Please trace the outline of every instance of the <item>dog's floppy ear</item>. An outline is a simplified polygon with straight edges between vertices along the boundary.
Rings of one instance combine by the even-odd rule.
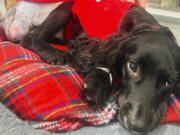
[[[180,48],[178,48],[174,54],[175,55],[176,63],[176,65],[177,63],[176,68],[178,72],[178,81],[175,86],[174,90],[174,94],[178,97],[180,98],[180,53],[179,55],[180,51]],[[164,26],[161,26],[161,29],[163,33],[164,33],[175,42],[177,42],[175,37],[169,28]]]
[[[176,39],[174,35],[169,28],[165,26],[161,26],[161,30],[169,37],[176,42]]]
[[[137,21],[139,22],[138,19],[140,18],[135,16],[140,13],[139,12],[138,10],[137,12],[137,9],[133,7],[131,7],[125,14],[122,18],[117,29],[117,33],[122,33],[120,34],[124,35],[132,31],[135,26],[136,28],[136,26],[141,24],[143,22],[138,23],[137,25]]]
[[[175,95],[180,98],[180,82],[178,82],[175,87],[174,92]]]
[[[118,27],[117,32],[123,34],[129,33],[134,27],[135,26],[134,21],[134,19],[130,13],[126,13],[126,14],[122,19]]]
[[[135,28],[138,26],[139,27],[141,27],[143,25],[157,25],[158,23],[154,18],[153,16],[148,13],[145,9],[139,6],[134,6],[130,8],[129,9],[125,14],[120,21],[119,25],[117,29],[117,32],[120,33],[125,34],[130,32]]]
[[[177,82],[176,83],[173,91],[176,96],[180,98],[180,48],[179,46],[177,50],[176,48],[176,52],[174,54],[176,58],[175,57],[176,62],[174,63],[176,63],[177,77]]]
[[[134,45],[133,47],[129,42],[128,38],[129,37],[125,38],[121,40],[120,40],[113,38],[113,40],[108,41],[112,44],[108,45],[112,47],[107,51],[109,52],[107,57],[107,61],[109,65],[114,72],[117,72],[114,74],[119,75],[121,75],[121,69],[124,64],[125,61],[124,61],[127,56],[128,58],[128,56],[136,51],[136,46]]]
[[[178,57],[177,63],[178,63],[176,67],[178,73],[177,80],[178,80],[175,85],[174,92],[175,95],[180,98],[180,58],[180,54],[179,55],[178,53],[179,59]],[[179,50],[178,48],[179,54],[180,52],[180,48]]]

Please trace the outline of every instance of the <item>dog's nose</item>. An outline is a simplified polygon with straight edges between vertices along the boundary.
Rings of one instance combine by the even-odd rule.
[[[138,135],[143,135],[147,132],[148,126],[149,125],[144,124],[146,125],[137,125],[139,124],[133,125],[134,124],[130,125],[129,124],[129,128],[131,132],[132,130],[133,134]]]
[[[143,107],[143,105],[136,103],[138,104],[128,102],[128,103],[125,104],[122,109],[123,109],[122,113],[121,113],[123,121],[125,127],[129,129],[131,131],[137,134],[141,135],[147,132],[147,129],[148,131],[151,124],[152,116],[151,111],[145,107]]]

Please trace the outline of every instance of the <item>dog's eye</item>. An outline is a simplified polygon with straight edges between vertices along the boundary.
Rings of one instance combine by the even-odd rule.
[[[128,63],[128,67],[131,71],[136,72],[137,72],[137,64],[136,63],[131,61],[131,62]]]
[[[166,87],[170,87],[170,86],[174,85],[174,81],[175,83],[174,79],[170,78],[166,81],[165,85]]]

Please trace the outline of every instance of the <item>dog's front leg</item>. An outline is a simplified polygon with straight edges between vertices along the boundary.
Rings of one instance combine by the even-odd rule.
[[[61,51],[55,48],[50,46],[48,43],[38,39],[33,39],[32,42],[32,46],[31,50],[37,52],[35,53],[39,55],[42,60],[50,64],[57,65],[64,65],[65,63],[65,57],[66,53],[63,51]]]
[[[39,55],[44,61],[51,64],[55,64],[59,65],[64,64],[64,57],[65,53],[51,46],[50,43],[54,39],[55,34],[60,30],[63,29],[72,16],[71,8],[73,4],[73,2],[64,2],[54,10],[50,14],[47,18],[41,25],[36,27],[27,33],[23,38],[21,42],[22,46],[33,51]],[[58,42],[57,39],[56,42]]]
[[[112,84],[112,73],[111,68],[107,62],[107,53],[103,51],[98,46],[103,44],[102,41],[98,41],[91,39],[86,38],[82,40],[84,41],[78,40],[80,41],[75,40],[75,42],[71,42],[67,45],[71,45],[73,46],[71,50],[76,49],[76,51],[80,51],[75,53],[74,52],[75,56],[71,57],[70,65],[75,68],[78,73],[83,76],[84,82],[84,88],[81,94],[82,94],[81,97],[89,104],[97,106],[101,106],[104,104],[108,97],[112,92],[111,88]],[[82,47],[80,48],[78,50],[78,47]],[[81,43],[83,42],[84,44]]]
[[[87,74],[84,78],[84,87],[83,96],[87,102],[91,105],[94,105],[98,107],[101,106],[105,105],[104,104],[111,92],[112,78],[112,76],[108,68],[98,67],[97,68]]]

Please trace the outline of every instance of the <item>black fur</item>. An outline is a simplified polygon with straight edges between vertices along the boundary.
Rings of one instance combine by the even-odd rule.
[[[88,37],[81,27],[77,19],[73,20],[74,22],[72,29],[73,33],[73,37],[66,45],[68,49],[66,52],[60,51],[50,46],[49,42],[53,41],[54,36],[59,29],[63,29],[68,21],[68,20],[72,18],[71,8],[73,4],[72,2],[65,2],[54,10],[42,24],[29,32],[22,40],[22,45],[26,48],[30,49],[38,54],[41,58],[47,62],[59,65],[68,64],[75,68],[84,78],[85,86],[83,96],[89,104],[94,104],[97,106],[102,106],[105,101],[110,95],[112,91],[108,73],[104,72],[96,67],[105,67],[110,69],[113,76],[113,78],[120,78],[120,89],[114,89],[119,92],[118,100],[119,110],[117,118],[124,127],[135,134],[144,134],[153,129],[159,124],[166,111],[167,103],[170,93],[174,92],[180,96],[179,88],[180,74],[179,66],[180,68],[180,50],[172,37],[172,33],[167,28],[160,25],[158,23],[153,17],[142,8],[137,6],[131,7],[125,15],[119,25],[116,32],[105,40],[93,39]]]

